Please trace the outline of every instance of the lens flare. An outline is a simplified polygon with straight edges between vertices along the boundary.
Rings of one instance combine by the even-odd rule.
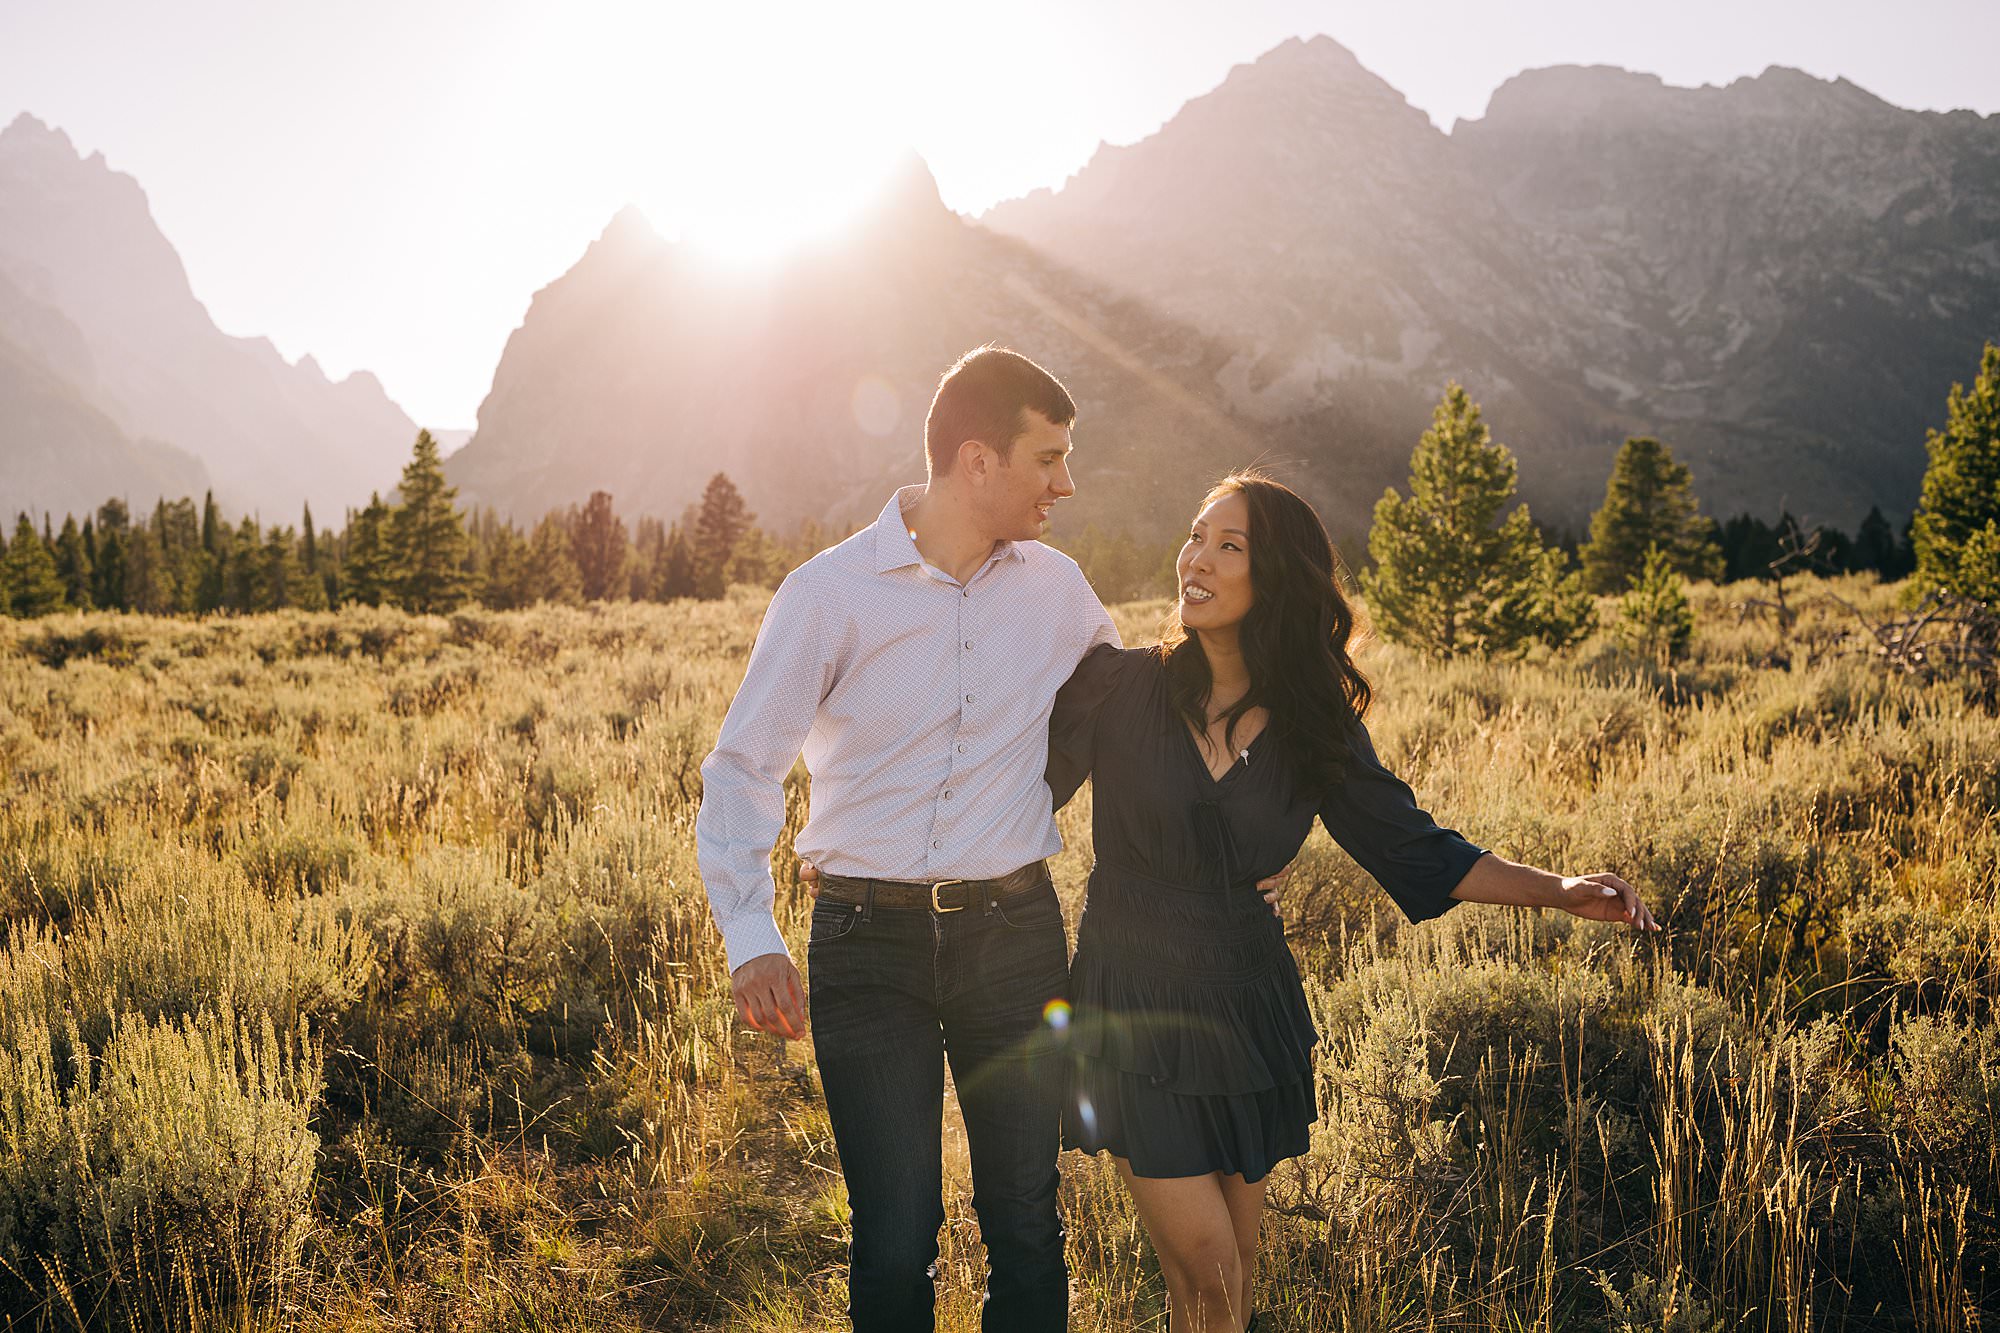
[[[1094,1141],[1098,1130],[1097,1118],[1092,1104],[1087,1094],[1078,1091],[1076,1098],[1075,1110],[1078,1124],[1086,1138]]]
[[[1072,1006],[1065,1000],[1058,998],[1048,1002],[1044,1009],[1043,1018],[1045,1025],[1058,1032],[1067,1030],[1072,1014]]]

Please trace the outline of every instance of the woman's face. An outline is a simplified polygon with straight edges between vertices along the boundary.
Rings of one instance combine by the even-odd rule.
[[[1213,501],[1197,515],[1177,561],[1180,621],[1189,631],[1212,631],[1233,628],[1247,615],[1253,603],[1248,501],[1241,492],[1229,492]]]

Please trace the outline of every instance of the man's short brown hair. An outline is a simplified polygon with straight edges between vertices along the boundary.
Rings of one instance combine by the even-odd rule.
[[[963,441],[978,440],[1008,459],[1014,441],[1024,431],[1023,410],[1032,408],[1057,426],[1070,426],[1076,418],[1075,404],[1061,383],[1033,361],[1013,351],[989,344],[966,353],[943,375],[926,420],[926,451],[930,476],[936,478],[949,474]]]

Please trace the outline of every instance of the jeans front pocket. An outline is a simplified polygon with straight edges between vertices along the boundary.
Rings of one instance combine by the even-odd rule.
[[[862,908],[857,905],[821,901],[815,903],[811,918],[809,946],[833,943],[852,933],[863,916]]]
[[[993,903],[993,914],[1008,928],[1023,931],[1043,930],[1053,927],[1060,928],[1062,924],[1061,908],[1051,881],[1045,881],[1041,889]]]

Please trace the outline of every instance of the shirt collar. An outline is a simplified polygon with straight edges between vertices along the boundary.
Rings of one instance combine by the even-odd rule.
[[[921,499],[928,487],[918,483],[898,489],[881,511],[874,525],[878,572],[884,573],[924,563],[903,517],[904,511]],[[1026,555],[1018,541],[998,542],[991,560],[1003,556],[1019,562],[1026,562]]]

